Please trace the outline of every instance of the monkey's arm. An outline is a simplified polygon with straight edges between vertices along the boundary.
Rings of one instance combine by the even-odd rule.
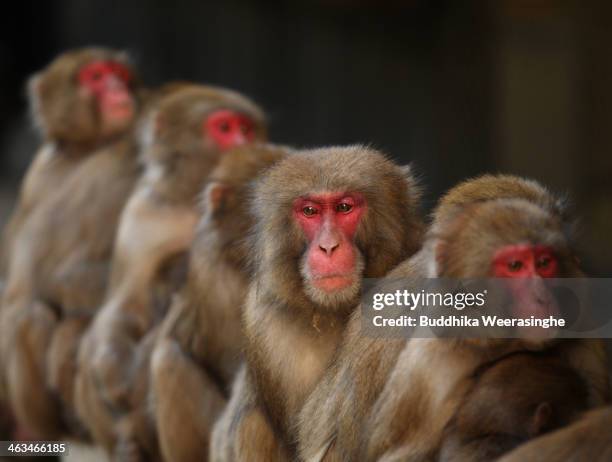
[[[159,328],[153,328],[140,342],[135,352],[134,366],[129,386],[129,410],[119,416],[116,416],[115,432],[117,440],[114,448],[116,460],[151,460],[158,461],[162,460],[158,441],[156,424],[151,406],[151,387],[150,366],[154,347],[159,336]],[[185,428],[182,422],[174,421],[178,428]]]
[[[8,392],[14,411],[19,421],[24,424],[40,438],[54,439],[60,436],[62,429],[59,402],[51,392],[46,379],[47,363],[47,356],[58,321],[54,312],[48,307],[40,303],[34,303],[18,316],[7,316],[13,307],[7,306],[3,315],[3,325],[10,318],[9,324],[14,333],[11,337],[11,345],[3,346],[3,361],[6,366],[6,372]]]
[[[150,354],[150,347],[147,352],[148,336],[143,336],[135,321],[129,318],[123,319],[115,317],[112,307],[105,306],[98,314],[81,342],[78,353],[78,363],[75,392],[76,407],[80,419],[87,424],[96,441],[110,451],[115,451],[118,433],[116,429],[121,421],[127,421],[127,427],[131,427],[131,419],[126,419],[133,405],[134,386],[142,377],[142,370],[148,370],[148,358],[143,357]],[[138,390],[146,396],[146,391]],[[112,299],[108,303],[116,303]]]
[[[54,330],[53,335],[48,348],[46,364],[47,368],[46,378],[50,387],[60,398],[63,406],[70,410],[74,409],[74,379],[77,367],[76,361],[79,342],[89,323],[90,317],[71,317],[61,321]]]
[[[0,274],[5,275],[7,268],[9,255],[15,239],[24,224],[34,208],[38,207],[43,201],[45,202],[56,193],[56,191],[71,170],[78,162],[66,156],[58,155],[56,148],[50,143],[45,143],[36,153],[21,183],[18,199],[10,218],[3,231],[0,249]]]
[[[155,344],[150,369],[155,418],[162,452],[165,459],[176,461],[189,461],[204,457],[209,453],[210,437],[213,425],[225,406],[226,401],[218,386],[200,366],[199,367],[172,337],[163,337]]]
[[[345,340],[333,364],[310,396],[300,414],[299,454],[306,460],[316,460],[329,445],[326,457],[334,457],[341,454],[345,457],[354,457],[359,448],[362,423],[371,410],[372,406],[382,390],[405,341],[364,337],[361,330],[361,309],[357,308],[349,324]],[[334,437],[336,442],[332,444]]]
[[[559,462],[587,461],[592,462],[602,462],[612,460],[612,407],[605,407],[591,412],[576,423],[531,441],[518,448],[500,459],[500,462],[530,462],[534,461]]]
[[[49,168],[53,157],[52,153],[53,149],[50,146],[46,145],[39,149],[29,167],[22,181],[17,201],[9,219],[2,232],[2,237],[0,245],[0,275],[6,278],[10,256],[14,243],[19,231],[22,227],[34,206],[46,197],[50,191],[42,187],[45,185],[56,186],[52,178],[53,170]]]
[[[113,311],[121,305],[122,300],[113,298],[107,302],[95,319],[91,327],[83,339],[79,352],[79,374],[84,375],[84,382],[92,386],[92,396],[98,395],[104,406],[115,411],[125,411],[128,407],[129,378],[134,367],[134,361],[140,338],[143,336],[142,329],[134,318],[127,314],[120,316]],[[134,300],[133,305],[141,302]]]

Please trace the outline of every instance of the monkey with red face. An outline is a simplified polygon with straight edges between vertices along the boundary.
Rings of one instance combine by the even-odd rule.
[[[589,408],[607,402],[609,388],[602,343],[595,340],[575,340],[559,341],[537,338],[497,339],[385,339],[364,337],[361,328],[361,309],[354,313],[337,357],[303,408],[299,420],[299,455],[306,460],[436,460],[444,441],[444,433],[468,393],[477,383],[477,371],[506,355],[526,351],[544,351],[584,385],[584,405]],[[508,176],[485,176],[460,185],[449,192],[441,201],[434,214],[434,221],[421,251],[389,274],[390,279],[429,277],[464,278],[510,277],[511,291],[520,300],[513,307],[515,316],[524,316],[527,309],[541,317],[555,310],[551,297],[528,291],[542,288],[528,284],[544,277],[580,277],[582,273],[572,253],[565,213],[560,203],[537,183]],[[572,401],[571,386],[559,401],[566,398],[580,410],[583,400]],[[487,407],[516,406],[514,402],[490,402]],[[460,431],[471,435],[480,429],[469,425]],[[479,417],[468,414],[469,418],[462,422],[477,422]],[[515,434],[528,435],[524,428],[514,428]],[[478,448],[486,454],[490,448],[485,444]],[[541,416],[536,413],[532,418],[540,422]],[[505,410],[499,408],[497,415],[504,415]]]
[[[205,180],[227,150],[266,138],[266,126],[263,113],[253,102],[239,94],[225,89],[187,84],[174,84],[157,100],[152,103],[143,122],[141,156],[145,166],[145,172],[123,210],[115,244],[111,280],[105,302],[83,341],[79,353],[79,369],[76,380],[77,410],[82,420],[86,422],[96,441],[111,451],[115,451],[118,418],[129,411],[132,380],[143,365],[140,351],[150,345],[141,341],[164,316],[174,292],[184,279],[186,253],[193,239],[198,218],[197,197]]]
[[[1,349],[10,404],[20,424],[38,437],[53,438],[65,431],[71,417],[60,412],[59,401],[71,402],[70,365],[75,345],[71,338],[100,303],[107,279],[107,267],[119,213],[139,173],[130,128],[139,106],[138,87],[132,68],[122,54],[102,49],[85,49],[64,54],[31,80],[30,89],[34,112],[46,140],[24,180],[19,203],[6,232],[8,277],[2,300],[2,321]],[[47,370],[47,361],[58,365],[53,371]],[[101,187],[108,188],[108,194],[99,194]]]
[[[255,270],[243,313],[247,367],[237,375],[229,405],[213,429],[211,459],[216,461],[245,460],[281,460],[294,458],[295,428],[297,413],[328,365],[343,334],[345,322],[358,301],[362,277],[380,277],[402,259],[415,252],[420,244],[422,223],[418,213],[419,190],[409,170],[396,166],[377,151],[357,146],[342,148],[330,148],[295,153],[275,166],[258,182],[252,203],[255,219],[252,258]]]

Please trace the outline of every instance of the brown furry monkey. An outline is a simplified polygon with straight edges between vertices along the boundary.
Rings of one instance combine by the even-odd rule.
[[[71,374],[75,345],[74,340],[102,299],[117,220],[121,209],[139,173],[130,127],[137,110],[136,89],[131,69],[121,54],[104,50],[89,49],[64,54],[31,82],[39,122],[49,141],[38,155],[25,180],[19,204],[7,231],[7,238],[11,248],[8,257],[8,277],[2,300],[2,358],[5,368],[8,398],[19,423],[39,438],[54,438],[66,431],[79,432],[70,411],[63,415],[59,408],[61,402],[70,403],[72,399]]]
[[[352,146],[298,152],[271,168],[258,183],[252,203],[255,219],[252,255],[254,266],[253,280],[246,301],[244,318],[248,372],[239,374],[229,406],[215,426],[211,447],[212,460],[253,460],[269,461],[293,457],[297,413],[328,365],[342,336],[347,318],[358,302],[362,278],[382,276],[402,259],[414,253],[420,244],[422,224],[418,211],[419,190],[409,170],[392,163],[377,151],[359,146]]]
[[[177,85],[152,105],[144,123],[141,152],[146,169],[122,213],[114,253],[110,287],[104,304],[84,339],[79,354],[79,372],[76,385],[78,411],[81,418],[86,421],[96,441],[111,451],[115,449],[117,417],[129,411],[131,381],[141,362],[138,346],[153,326],[158,325],[168,308],[172,294],[184,279],[185,256],[193,238],[198,217],[197,197],[206,178],[229,149],[266,138],[266,126],[262,111],[246,97],[226,89],[187,84]]]
[[[0,277],[5,281],[9,256],[15,237],[26,219],[34,208],[54,194],[82,160],[106,144],[114,144],[123,133],[130,129],[137,110],[138,84],[133,67],[124,53],[100,48],[84,48],[63,53],[45,68],[31,77],[28,87],[30,111],[43,141],[22,182],[18,201],[3,232],[0,250]],[[92,71],[98,69],[99,81],[93,82]],[[0,396],[5,397],[7,390],[2,386]]]
[[[335,361],[300,413],[299,454],[306,460],[434,460],[443,442],[444,431],[474,383],[474,373],[487,363],[517,351],[545,350],[579,375],[588,392],[587,400],[589,408],[608,400],[608,382],[602,345],[596,340],[570,340],[558,342],[532,340],[415,338],[408,340],[364,337],[361,331],[361,311],[357,310],[351,321],[345,340]],[[441,201],[434,214],[434,220],[421,251],[391,272],[389,278],[439,277],[460,278],[508,277],[578,277],[582,275],[572,252],[566,217],[562,204],[537,183],[510,176],[486,176],[464,183],[451,190]],[[545,307],[535,302],[527,305],[536,310],[544,311]]]

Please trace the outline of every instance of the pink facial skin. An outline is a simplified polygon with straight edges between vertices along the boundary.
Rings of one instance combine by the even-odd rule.
[[[93,61],[79,70],[78,77],[79,85],[89,90],[95,97],[98,103],[100,110],[105,118],[116,121],[120,121],[130,119],[134,116],[135,108],[134,101],[129,89],[129,85],[132,78],[130,71],[126,67],[119,63],[111,61]]]
[[[217,145],[222,152],[232,148],[252,142],[255,137],[254,123],[251,119],[244,115],[231,110],[218,110],[209,115],[204,123],[204,131]]]
[[[521,245],[511,245],[503,247],[496,252],[493,258],[493,273],[495,277],[517,278],[520,277],[532,277],[539,276],[543,278],[552,278],[558,276],[558,260],[553,250],[548,246],[523,244]]]
[[[360,193],[339,193],[335,192],[309,196],[297,199],[294,203],[293,211],[294,217],[303,230],[309,243],[307,251],[307,265],[312,278],[312,284],[323,291],[330,292],[348,287],[355,281],[356,251],[353,240],[360,219],[366,208],[365,198]]]
[[[515,279],[509,285],[514,301],[512,312],[516,317],[523,318],[533,316],[542,318],[560,314],[556,301],[541,279],[546,278],[554,278],[559,276],[559,264],[557,256],[552,248],[540,245],[521,244],[505,246],[496,252],[493,259],[492,270],[495,277]]]

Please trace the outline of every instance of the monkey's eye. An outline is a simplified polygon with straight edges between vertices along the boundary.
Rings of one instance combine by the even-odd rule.
[[[515,272],[521,270],[523,266],[523,263],[519,260],[513,260],[509,262],[508,262],[507,266],[510,271]]]
[[[224,121],[220,123],[219,127],[221,131],[226,133],[230,131],[230,124],[226,121]]]
[[[302,212],[305,216],[310,217],[316,214],[317,212],[317,211],[314,207],[310,206],[305,206],[302,210]]]
[[[551,258],[547,256],[543,256],[539,258],[536,263],[537,268],[545,269],[546,268],[550,265],[551,261]]]
[[[346,213],[350,212],[352,210],[353,206],[350,204],[344,202],[342,203],[341,203],[336,206],[336,210],[339,212]]]
[[[91,79],[94,81],[98,81],[102,78],[102,74],[100,71],[96,71],[91,74]]]
[[[250,132],[250,128],[247,124],[243,123],[240,125],[240,129],[242,133],[242,134],[246,135]]]
[[[128,83],[131,81],[132,77],[130,71],[120,63],[111,63],[109,66],[116,77],[123,81],[124,83]]]

